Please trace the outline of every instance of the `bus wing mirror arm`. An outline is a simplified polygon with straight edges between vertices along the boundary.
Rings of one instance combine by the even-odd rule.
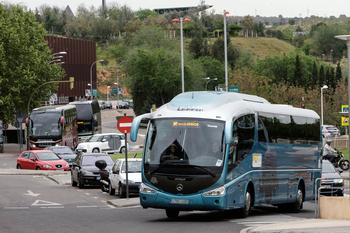
[[[230,121],[226,121],[225,126],[225,144],[227,144],[231,143],[232,139],[233,123],[231,120]]]
[[[152,114],[146,113],[148,114],[144,114],[137,117],[133,119],[132,126],[131,124],[130,136],[130,140],[134,142],[137,140],[138,129],[139,129],[140,124],[141,120],[146,119],[150,119],[151,115]]]

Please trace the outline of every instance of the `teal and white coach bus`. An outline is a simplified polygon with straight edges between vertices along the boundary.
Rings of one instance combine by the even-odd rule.
[[[242,217],[247,217],[250,213],[252,207],[267,204],[273,205],[285,211],[298,212],[302,209],[304,201],[315,199],[315,179],[321,177],[321,154],[322,148],[319,115],[311,110],[297,108],[287,105],[272,104],[258,96],[226,92],[187,92],[178,95],[169,102],[153,112],[138,116],[133,120],[130,136],[132,142],[136,140],[139,127],[141,120],[148,120],[148,124],[143,153],[142,180],[140,187],[140,202],[143,208],[158,208],[166,210],[166,214],[170,219],[178,216],[180,211],[207,210],[227,210],[236,209]]]

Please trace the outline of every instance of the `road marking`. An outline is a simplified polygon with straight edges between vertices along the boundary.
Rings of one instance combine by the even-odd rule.
[[[77,206],[77,208],[97,208],[99,206]]]
[[[36,200],[31,206],[50,206],[48,205],[52,206],[63,205],[61,204],[52,202],[40,200]]]
[[[27,190],[28,193],[27,193],[23,195],[27,195],[35,197],[40,195],[40,193],[36,194],[31,191],[32,190]]]
[[[56,207],[41,207],[39,208],[46,209],[52,209],[57,208],[58,210],[58,208],[62,209],[66,207],[62,206],[58,206]]]

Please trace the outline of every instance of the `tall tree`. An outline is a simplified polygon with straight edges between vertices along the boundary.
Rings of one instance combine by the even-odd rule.
[[[53,57],[52,53],[43,37],[47,34],[42,25],[37,22],[34,13],[29,12],[18,6],[12,6],[10,11],[0,4],[0,84],[0,119],[4,119],[10,122],[14,122],[15,112],[27,112],[27,108],[30,96],[33,96],[29,108],[31,109],[38,106],[38,101],[42,101],[47,100],[47,94],[52,90],[56,90],[58,86],[57,83],[45,85],[38,89],[39,86],[47,82],[60,80],[64,74],[59,64],[54,64],[50,65],[49,63]]]
[[[311,85],[310,84],[311,89],[312,89],[316,88],[318,81],[318,71],[316,63],[316,61],[314,61],[313,66],[312,72]]]
[[[297,53],[295,66],[294,79],[294,86],[301,86],[303,85],[302,74],[301,66],[299,58],[299,56]]]
[[[322,87],[325,83],[325,77],[324,66],[322,65],[320,66],[319,77],[319,86]]]
[[[337,83],[338,82],[341,81],[342,77],[342,73],[339,61],[337,64],[336,71],[335,79]]]

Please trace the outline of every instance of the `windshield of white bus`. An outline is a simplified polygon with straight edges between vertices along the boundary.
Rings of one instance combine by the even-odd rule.
[[[163,119],[151,120],[148,130],[148,134],[146,141],[145,156],[144,163],[152,166],[157,165],[172,164],[176,164],[211,167],[222,167],[223,165],[225,151],[223,142],[224,136],[224,122],[215,120],[183,118],[181,119]]]
[[[61,114],[58,112],[37,112],[39,113],[32,112],[30,115],[30,127],[29,132],[30,136],[40,137],[41,136],[58,136],[62,135],[60,122],[61,118]]]

